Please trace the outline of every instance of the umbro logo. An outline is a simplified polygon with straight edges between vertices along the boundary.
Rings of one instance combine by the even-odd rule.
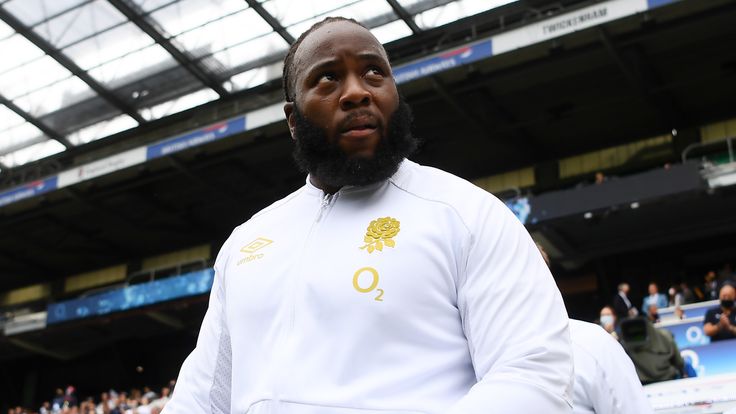
[[[273,243],[273,241],[262,237],[259,237],[241,248],[240,251],[247,255],[238,261],[237,265],[239,265],[253,261],[261,258],[265,255],[262,253],[255,253],[259,250]]]

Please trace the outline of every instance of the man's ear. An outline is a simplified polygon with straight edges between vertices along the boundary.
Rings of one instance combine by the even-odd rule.
[[[284,111],[287,121],[291,136],[293,140],[296,140],[295,131],[296,121],[294,113],[294,102],[286,102],[284,105]]]

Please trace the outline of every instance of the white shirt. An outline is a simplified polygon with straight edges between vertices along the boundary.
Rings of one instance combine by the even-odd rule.
[[[171,400],[164,409],[164,414],[220,413],[256,414],[480,414],[521,412],[568,413],[571,402],[572,361],[567,315],[559,292],[531,237],[506,206],[484,190],[447,173],[405,160],[393,178],[367,187],[346,187],[329,197],[310,183],[262,211],[235,230],[222,248],[215,264],[215,280],[196,348],[184,362]]]
[[[575,383],[573,398],[574,414],[651,414],[653,411],[647,399],[632,362],[619,343],[611,335],[598,325],[570,319],[570,330],[574,353]]]

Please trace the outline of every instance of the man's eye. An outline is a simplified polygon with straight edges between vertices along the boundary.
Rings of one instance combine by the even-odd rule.
[[[319,76],[318,82],[330,82],[336,80],[336,77],[334,73],[327,72]]]
[[[371,67],[373,68],[369,68],[366,73],[367,76],[377,76],[382,77],[383,75],[383,71],[380,69],[376,67]]]

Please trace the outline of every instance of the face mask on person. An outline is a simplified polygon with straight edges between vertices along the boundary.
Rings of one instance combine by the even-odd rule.
[[[601,315],[600,318],[600,325],[605,328],[607,326],[611,324],[613,324],[614,320],[612,315]]]
[[[721,300],[721,306],[725,309],[730,309],[734,307],[734,300]]]

